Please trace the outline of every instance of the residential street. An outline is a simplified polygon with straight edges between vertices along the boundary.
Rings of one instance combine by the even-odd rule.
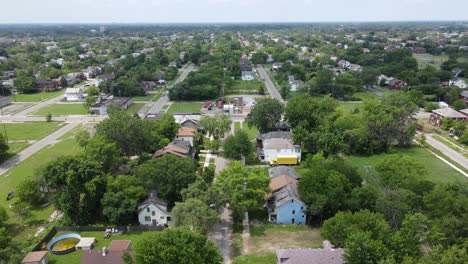
[[[285,102],[278,91],[277,90],[262,65],[257,65],[257,71],[261,78],[263,79],[268,91],[271,96],[271,97],[276,99],[282,103],[285,104]]]
[[[468,169],[468,159],[458,152],[452,149],[444,144],[433,138],[431,134],[426,134],[426,142],[433,147],[443,153],[443,154],[451,159],[466,169]]]
[[[56,143],[58,138],[60,137],[80,124],[79,122],[73,122],[68,124],[49,135],[30,146],[11,158],[1,164],[0,165],[0,175],[2,175],[18,164],[31,156],[46,146],[52,144]]]

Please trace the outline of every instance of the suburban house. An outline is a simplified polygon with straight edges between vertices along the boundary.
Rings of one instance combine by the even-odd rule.
[[[36,252],[31,252],[27,254],[25,258],[21,261],[21,264],[47,264],[48,262],[48,256],[47,258],[48,251],[34,251]]]
[[[287,175],[282,175],[271,179],[270,188],[272,191],[266,198],[266,205],[269,217],[269,222],[280,224],[304,224],[306,221],[306,205],[300,200],[297,189],[297,180]]]
[[[459,98],[465,101],[465,103],[468,102],[468,91],[464,91],[460,94]]]
[[[343,69],[348,69],[351,65],[352,64],[348,61],[344,60],[339,60],[337,64],[338,66],[339,67]]]
[[[454,121],[457,121],[466,120],[467,116],[449,107],[445,107],[447,108],[443,108],[432,110],[430,117],[430,122],[434,124],[439,126],[442,125],[442,119],[444,118],[448,118]]]
[[[299,89],[304,83],[303,81],[299,80],[291,80],[293,81],[289,81],[290,89],[290,91],[294,91],[294,92],[299,90]]]
[[[407,85],[406,82],[403,81],[398,79],[393,79],[389,81],[388,85],[390,89],[394,89],[399,90],[403,87]]]
[[[243,70],[241,73],[241,79],[244,81],[249,81],[254,80],[254,72],[251,70]]]
[[[189,142],[191,146],[194,146],[194,144],[196,136],[196,129],[188,127],[182,127],[180,128],[179,128],[176,134],[176,139]]]
[[[71,86],[76,83],[83,81],[87,79],[82,72],[77,72],[73,73],[70,73],[65,75],[64,78],[69,86]]]
[[[468,88],[468,84],[464,81],[466,80],[460,79],[449,80],[449,85],[453,85],[458,87],[462,89],[464,89]]]
[[[343,259],[344,249],[340,248],[335,249],[329,241],[325,240],[323,243],[323,248],[313,249],[280,249],[276,251],[277,260],[277,264],[342,264],[344,263]]]
[[[10,96],[0,96],[0,108],[2,108],[11,104],[11,100]]]
[[[277,63],[273,63],[271,70],[276,71],[280,70],[282,68],[283,64],[279,62],[275,62]]]
[[[100,67],[96,66],[90,66],[88,67],[82,71],[83,74],[85,78],[90,79],[94,78],[102,73],[102,69]]]
[[[249,81],[254,79],[254,74],[253,69],[248,59],[244,57],[243,56],[240,60],[240,64],[241,78],[243,81]]]
[[[116,77],[112,74],[103,74],[105,75],[101,75],[96,78],[95,86],[99,86],[100,83],[104,81],[113,81],[115,78]]]
[[[123,110],[127,109],[132,103],[132,101],[130,97],[110,97],[99,102],[93,106],[89,109],[90,113],[98,115],[106,115],[107,113],[108,108],[112,105],[114,105],[118,107]]]
[[[55,80],[45,79],[39,79],[35,81],[35,88],[36,88],[42,92],[45,91],[54,91],[60,88],[60,84],[59,82]]]
[[[282,156],[296,156],[299,164],[301,160],[301,150],[300,146],[294,144],[292,140],[292,132],[275,131],[263,134],[257,136],[257,153],[261,161],[270,162],[275,159]]]
[[[133,256],[133,251],[131,251],[130,246],[131,241],[127,240],[112,240],[108,248],[104,247],[102,250],[96,250],[84,252],[81,258],[80,264],[124,264],[123,258],[124,252],[126,252]]]
[[[65,97],[66,101],[72,102],[76,102],[83,101],[84,98],[83,93],[81,88],[66,88],[65,93]]]
[[[272,179],[280,176],[285,175],[292,177],[292,178],[297,180],[301,178],[301,176],[296,172],[294,168],[287,166],[277,166],[269,169],[269,175]]]
[[[156,88],[157,84],[155,81],[142,81],[142,85],[145,91],[145,92],[152,91]]]
[[[151,191],[148,198],[142,203],[138,207],[138,218],[140,225],[153,226],[167,226],[171,220],[171,216],[167,209],[167,204],[163,201],[157,197],[157,193],[155,191]]]
[[[189,141],[179,140],[175,139],[165,147],[159,150],[154,153],[153,157],[157,158],[162,156],[166,154],[170,154],[175,155],[182,158],[189,157],[193,159],[194,159],[196,152],[193,148]]]

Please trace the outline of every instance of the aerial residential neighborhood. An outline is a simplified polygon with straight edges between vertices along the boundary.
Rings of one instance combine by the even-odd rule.
[[[16,1],[4,1],[0,26],[0,264],[24,263],[29,264],[332,264],[465,264],[468,258],[468,18],[465,1],[396,1],[391,5],[361,1],[206,1],[66,1],[48,0],[21,4]]]

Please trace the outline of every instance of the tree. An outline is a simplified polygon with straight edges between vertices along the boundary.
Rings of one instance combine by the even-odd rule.
[[[164,114],[161,119],[157,122],[155,123],[156,127],[154,133],[163,137],[171,141],[174,139],[179,128],[179,126],[175,121],[174,116],[170,114]]]
[[[7,212],[5,208],[0,206],[0,227],[4,225],[4,224],[8,219],[9,217]]]
[[[362,209],[367,209],[373,211],[375,210],[376,199],[377,199],[379,195],[379,191],[375,189],[376,188],[369,184],[367,184],[360,187],[354,188],[351,193],[351,196],[349,201],[349,205],[350,209],[356,211]]]
[[[99,163],[106,172],[115,170],[123,163],[122,158],[123,154],[121,150],[115,142],[111,142],[101,135],[97,135],[88,141],[84,152],[87,157]]]
[[[106,180],[105,180],[102,167],[99,163],[84,156],[63,156],[47,164],[41,172],[50,191],[51,191],[52,199],[58,209],[62,211],[64,216],[64,222],[68,224],[79,225],[87,224],[95,219],[99,215],[100,201],[105,191]]]
[[[87,129],[83,129],[79,131],[75,134],[75,140],[78,144],[81,147],[85,147],[89,141],[90,139],[90,135]]]
[[[135,174],[149,191],[152,189],[156,190],[161,199],[165,200],[170,208],[174,206],[175,202],[182,200],[181,191],[196,180],[196,173],[195,175],[196,168],[194,162],[189,158],[182,158],[168,154],[157,159],[149,160],[142,164],[135,170]]]
[[[251,155],[254,149],[252,143],[249,139],[248,134],[242,130],[239,130],[233,135],[227,137],[224,143],[224,157],[241,161],[242,157],[247,158]]]
[[[264,52],[255,52],[252,56],[251,60],[253,64],[265,64],[267,59],[268,59],[268,54],[267,54]]]
[[[385,258],[389,253],[389,251],[381,240],[372,239],[370,233],[366,232],[356,232],[358,233],[351,234],[349,238],[347,239],[345,248],[346,248],[344,256],[346,263],[353,264],[372,263],[376,263]]]
[[[464,100],[460,99],[453,101],[453,108],[458,111],[462,109],[466,108],[466,104]]]
[[[221,206],[223,194],[218,192],[217,188],[212,188],[211,185],[206,182],[198,177],[196,181],[188,185],[189,186],[180,192],[183,198],[183,201],[187,201],[189,199],[195,199],[203,201],[207,206],[208,204],[211,208],[215,207],[217,208]]]
[[[88,95],[85,99],[84,103],[83,103],[86,109],[89,111],[90,107],[94,106],[96,103],[97,102],[95,96],[92,96]]]
[[[396,155],[386,155],[384,159],[378,163],[375,167],[376,171],[378,172],[380,177],[384,182],[386,184],[393,188],[405,188],[410,189],[416,185],[420,176],[427,174],[427,172],[423,165],[415,160],[407,156],[394,154]]]
[[[135,259],[137,264],[162,264],[169,263],[192,264],[202,263],[207,264],[218,264],[222,262],[223,258],[219,253],[217,247],[203,235],[186,230],[180,229],[167,229],[161,232],[157,232],[153,235],[142,240],[136,247]]]
[[[280,102],[275,99],[268,98],[264,98],[256,101],[256,105],[255,106],[248,115],[246,121],[249,127],[254,126],[262,133],[266,133],[272,131],[275,126],[280,120],[284,110],[284,106]]]
[[[98,87],[94,86],[89,86],[86,90],[86,94],[89,96],[95,97],[93,96],[98,96],[100,92],[100,89]]]
[[[25,93],[29,93],[34,91],[35,80],[34,76],[33,76],[26,71],[22,70],[18,72],[14,81],[14,86],[17,87],[18,91]]]
[[[43,200],[43,198],[40,192],[39,187],[37,180],[33,179],[27,179],[22,182],[21,182],[17,188],[17,190],[16,194],[21,202],[24,202],[30,205],[34,205],[35,206],[40,204]]]
[[[191,198],[183,202],[177,202],[171,213],[176,227],[187,227],[193,230],[197,230],[205,233],[215,224],[219,221],[218,214],[201,200]]]
[[[417,198],[415,194],[408,190],[404,189],[400,189],[396,190],[387,189],[383,191],[383,195],[379,196],[376,202],[376,211],[382,213],[385,217],[393,230],[397,230],[401,223],[403,219],[405,214],[410,212],[413,207],[412,205]]]
[[[9,148],[9,146],[6,139],[3,134],[0,134],[0,160],[6,159],[4,158],[7,157]]]
[[[228,115],[222,114],[217,114],[213,116],[203,116],[201,120],[200,119],[200,124],[208,134],[212,136],[216,139],[217,139],[224,136],[226,132],[230,131],[231,127],[231,121]]]
[[[206,149],[214,153],[216,153],[218,151],[221,146],[221,141],[218,139],[214,139],[212,140],[208,140],[205,142],[204,143],[205,149]]]
[[[270,179],[266,173],[262,170],[255,168],[251,170],[244,166],[238,161],[234,161],[218,175],[214,184],[215,188],[217,188],[223,196],[223,201],[228,202],[231,208],[239,215],[245,210],[256,208],[260,206],[264,203],[264,195],[268,192]]]
[[[20,221],[20,222],[23,226],[25,220],[29,219],[31,216],[32,215],[30,205],[25,202],[19,202],[15,204],[11,209],[14,215],[14,218]]]

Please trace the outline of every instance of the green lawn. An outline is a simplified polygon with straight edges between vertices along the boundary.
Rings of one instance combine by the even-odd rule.
[[[174,102],[169,108],[167,112],[168,113],[176,113],[191,112],[195,113],[196,112],[200,112],[202,107],[202,105],[201,103],[193,102]]]
[[[353,94],[353,97],[357,98],[361,100],[372,99],[377,99],[378,97],[377,95],[371,92],[365,91],[361,92],[358,92]]]
[[[93,249],[100,250],[104,247],[108,247],[112,240],[131,240],[131,248],[134,249],[136,244],[143,239],[152,235],[157,232],[142,232],[132,233],[118,234],[114,234],[108,239],[104,239],[103,236],[104,232],[82,232],[79,234],[83,237],[96,237],[97,243]],[[48,254],[50,264],[79,264],[84,251],[75,251],[75,252],[65,255],[60,256],[56,255]],[[66,233],[74,233],[72,232],[62,232],[57,234],[57,236]]]
[[[252,140],[256,138],[256,137],[259,133],[259,131],[254,127],[249,128],[247,124],[247,123],[244,122],[242,125],[242,130],[248,134],[249,138],[250,139]],[[234,130],[235,132],[240,130],[241,129],[240,124],[242,123],[238,122],[234,122]]]
[[[12,102],[38,102],[42,101],[47,100],[60,95],[64,93],[63,89],[62,91],[49,92],[45,92],[28,94],[20,94],[13,96],[12,97]]]
[[[87,115],[88,111],[87,110],[83,104],[51,104],[53,105],[46,106],[31,114],[33,116],[45,116],[50,113],[54,116],[75,115]]]
[[[236,80],[228,87],[226,87],[226,94],[241,94],[245,93],[252,94],[257,94],[258,92],[259,87],[264,87],[264,83],[260,81],[257,80],[253,81],[246,81]]]
[[[413,56],[418,62],[418,66],[421,70],[421,68],[425,68],[429,65],[430,65],[439,69],[441,65],[443,62],[448,60],[448,56],[446,55],[439,55],[437,56],[429,54],[413,54]]]
[[[235,264],[276,264],[277,262],[276,254],[274,253],[268,253],[264,254],[249,254],[241,256],[234,258],[232,263]]]
[[[14,155],[20,152],[31,145],[32,144],[26,143],[10,143],[8,144],[9,148],[8,152]]]
[[[145,103],[134,103],[130,105],[130,106],[124,111],[133,115],[134,113],[138,113],[145,105]]]
[[[362,112],[364,107],[364,104],[362,103],[357,103],[343,102],[339,102],[339,104],[338,109],[339,109],[345,113],[351,113],[356,110],[354,109],[359,109],[359,112]]]
[[[438,183],[447,182],[466,182],[467,180],[465,177],[442,161],[437,158],[424,148],[414,146],[414,147],[402,149],[397,149],[396,154],[401,154],[409,156],[413,158],[422,164],[423,164],[427,172],[425,175],[421,175],[421,178]],[[379,182],[372,168],[381,161],[382,161],[387,154],[378,154],[380,155],[364,156],[349,156],[348,158],[354,166],[360,170],[365,180],[369,182]],[[366,166],[371,166],[369,172],[366,174]]]
[[[239,129],[240,131],[241,125],[240,127],[241,122],[234,122],[234,130],[236,133]]]
[[[0,125],[0,133],[5,134],[4,126],[7,133],[8,140],[37,140],[41,139],[46,136],[59,129],[64,124],[61,122],[47,122],[36,122],[14,123],[7,123]]]

